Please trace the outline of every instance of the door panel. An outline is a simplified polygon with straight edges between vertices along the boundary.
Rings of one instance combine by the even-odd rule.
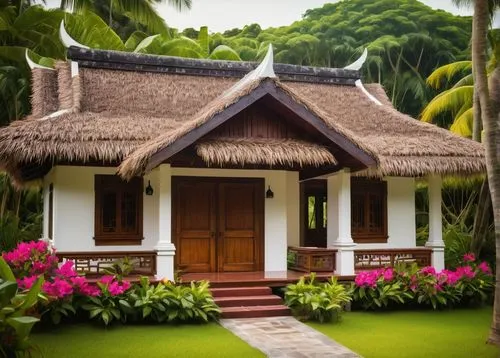
[[[186,272],[209,272],[214,271],[216,266],[215,255],[216,250],[215,245],[216,215],[215,211],[216,207],[215,199],[216,187],[215,183],[190,181],[188,182],[180,182],[174,186],[175,200],[175,241],[177,250],[176,259],[178,268]]]
[[[173,194],[173,236],[177,251],[175,257],[177,268],[185,272],[211,272],[254,271],[263,269],[263,253],[264,185],[263,179],[250,179],[174,177],[172,182]]]
[[[217,240],[217,249],[218,267],[219,271],[253,271],[261,269],[261,259],[262,241],[261,236],[262,218],[262,210],[263,186],[256,182],[219,183],[219,195],[218,226],[219,232]]]

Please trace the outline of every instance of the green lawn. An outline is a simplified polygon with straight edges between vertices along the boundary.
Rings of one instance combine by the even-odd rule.
[[[438,357],[469,358],[474,357],[489,358],[500,358],[500,350],[485,343],[490,325],[492,314],[491,307],[480,309],[457,310],[441,312],[427,311],[393,312],[374,313],[366,312],[349,312],[344,315],[341,322],[334,324],[323,324],[311,323],[310,326],[322,332],[366,358],[379,357],[387,358],[396,357]]]
[[[131,357],[135,358],[142,357],[264,357],[261,352],[251,347],[227,330],[214,323],[205,325],[157,326],[119,326],[106,329],[89,325],[62,326],[54,331],[32,334],[32,340],[41,350],[45,358],[58,357],[56,358],[71,357],[77,358],[84,357],[100,358],[105,357]]]

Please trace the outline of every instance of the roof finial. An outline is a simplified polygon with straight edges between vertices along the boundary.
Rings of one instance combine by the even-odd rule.
[[[85,45],[79,43],[70,36],[65,29],[65,27],[64,20],[62,20],[60,24],[60,30],[59,32],[60,38],[63,44],[66,48],[68,48],[72,46],[78,47],[86,49],[89,49],[89,47]]]
[[[268,49],[266,55],[262,61],[259,65],[254,71],[255,76],[258,78],[275,78],[276,76],[274,72],[273,65],[274,65],[273,56],[273,49],[272,44],[269,44]]]
[[[367,48],[365,48],[361,56],[355,61],[349,65],[344,67],[344,69],[349,70],[360,70],[366,60],[368,53]]]
[[[36,63],[30,58],[28,52],[30,50],[26,49],[25,54],[25,58],[30,69],[32,70],[36,68],[50,70],[54,70],[53,68],[44,66]]]

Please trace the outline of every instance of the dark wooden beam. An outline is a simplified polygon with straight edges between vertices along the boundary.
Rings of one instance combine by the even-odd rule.
[[[259,64],[252,62],[194,59],[166,56],[104,50],[88,49],[69,47],[67,54],[67,58],[78,62],[81,67],[97,68],[146,72],[171,73],[186,75],[212,76],[219,77],[236,77],[240,78],[255,68]],[[359,71],[334,68],[302,66],[274,63],[274,70],[281,80],[349,85],[355,85],[355,80],[362,78]]]

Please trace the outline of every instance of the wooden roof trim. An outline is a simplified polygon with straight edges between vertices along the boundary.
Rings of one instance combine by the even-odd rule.
[[[146,172],[150,171],[179,152],[188,147],[207,134],[224,123],[249,106],[265,96],[269,95],[292,111],[337,145],[337,146],[351,155],[367,167],[369,167],[377,164],[375,159],[344,136],[330,128],[318,117],[297,102],[282,90],[278,88],[274,82],[270,81],[263,81],[260,85],[248,94],[243,96],[236,102],[229,106],[223,111],[218,113],[206,122],[157,152],[151,156],[146,167]]]

